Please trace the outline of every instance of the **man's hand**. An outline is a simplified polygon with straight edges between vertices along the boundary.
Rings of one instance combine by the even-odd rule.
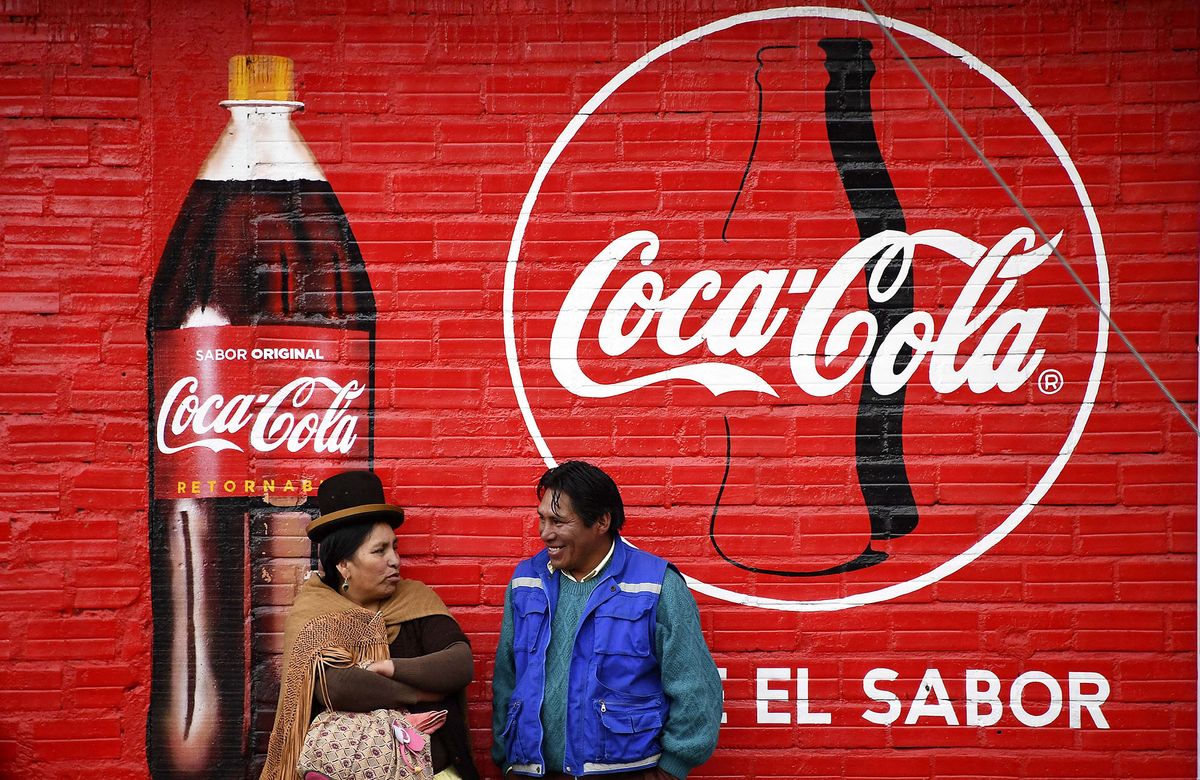
[[[381,675],[385,677],[392,678],[394,674],[394,665],[391,659],[379,661],[375,661],[366,666],[366,669]]]

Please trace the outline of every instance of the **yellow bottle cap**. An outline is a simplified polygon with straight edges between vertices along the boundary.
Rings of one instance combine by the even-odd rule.
[[[235,55],[229,59],[228,71],[229,75],[228,100],[256,100],[295,101],[293,62],[290,58],[270,55]]]

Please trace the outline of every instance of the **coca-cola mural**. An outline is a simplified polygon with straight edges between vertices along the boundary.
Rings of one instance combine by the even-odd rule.
[[[295,584],[307,558],[287,545],[303,535],[321,478],[337,470],[368,467],[372,459],[375,302],[360,252],[339,201],[291,119],[304,105],[295,100],[291,60],[273,56],[234,56],[229,62],[229,122],[201,169],[181,207],[155,276],[148,319],[151,450],[150,571],[154,624],[150,709],[147,722],[147,757],[153,778],[254,776],[251,739],[269,729],[278,684],[272,647],[256,623],[271,606],[290,603],[291,588],[275,591],[271,583]]]
[[[671,558],[716,616],[715,655],[727,682],[727,724],[742,728],[797,726],[799,737],[750,732],[771,745],[824,745],[821,731],[881,727],[1109,730],[1112,684],[1104,664],[954,656],[946,669],[926,654],[885,651],[870,638],[889,621],[878,605],[903,597],[922,604],[941,581],[972,566],[1037,510],[1074,453],[1097,399],[1108,343],[1109,278],[1103,238],[1083,176],[1036,106],[994,68],[954,42],[913,24],[847,9],[796,7],[751,12],[714,21],[652,48],[599,86],[555,137],[524,197],[507,255],[504,318],[508,366],[525,426],[545,464],[601,452],[652,506],[626,531],[630,541]],[[833,644],[853,655],[843,662],[808,652],[747,664],[721,647],[722,623],[770,626],[760,647],[807,648],[808,619],[785,622],[762,612],[837,613],[872,606],[874,611],[833,624],[854,627]],[[949,110],[1013,190],[1006,193],[879,26],[883,24],[947,101]],[[999,445],[982,431],[1007,421],[1020,433]],[[1021,587],[1019,570],[1001,563],[999,570]],[[931,613],[931,638],[948,629]],[[730,616],[729,605],[761,615]]]
[[[736,604],[790,611],[831,611],[885,601],[930,585],[976,560],[1033,512],[1070,457],[1090,414],[1106,352],[1107,322],[1054,256],[1060,252],[1104,307],[1109,299],[1104,242],[1083,180],[1062,143],[1030,102],[996,70],[946,38],[899,20],[884,20],[987,153],[994,148],[982,129],[999,123],[1026,148],[1023,160],[1001,162],[1034,223],[1003,192],[866,12],[805,6],[752,12],[710,23],[662,44],[615,75],[578,110],[543,159],[523,204],[508,254],[505,318],[509,366],[526,425],[544,461],[586,455],[568,408],[619,419],[627,408],[655,407],[678,428],[656,454],[688,465],[690,478],[710,486],[701,501],[672,513],[673,553],[695,562],[682,568],[694,590]],[[978,422],[1029,405],[1041,408],[1036,435],[1055,444],[1037,454],[980,447]],[[1004,500],[982,500],[954,485],[976,482],[1006,485]],[[661,137],[663,144],[628,155],[621,141]],[[611,190],[608,201],[587,196],[600,186]]]
[[[506,587],[516,561],[538,552],[532,487],[548,463],[583,457],[614,475],[626,502],[628,541],[671,560],[690,581],[725,692],[719,749],[694,777],[1195,777],[1197,205],[1200,201],[1200,6],[1189,0],[994,3],[893,0],[880,26],[863,5],[756,9],[732,0],[470,4],[213,2],[194,4],[18,3],[3,19],[0,240],[7,292],[0,297],[0,454],[0,776],[252,777],[272,718],[283,621],[311,560],[305,528],[319,483],[334,468],[373,467],[407,518],[398,539],[403,574],[434,587],[467,634],[475,661],[467,708],[475,763],[490,778],[490,683]],[[1030,214],[1009,198],[902,56],[901,47]],[[1158,372],[1180,415],[1140,361]]]

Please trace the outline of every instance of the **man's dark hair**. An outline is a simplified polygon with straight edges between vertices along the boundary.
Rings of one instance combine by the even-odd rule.
[[[344,581],[336,565],[352,558],[378,523],[372,522],[358,522],[340,528],[329,533],[318,545],[318,555],[324,575],[322,579],[326,585],[338,591]]]
[[[558,492],[568,495],[575,510],[587,527],[591,527],[607,512],[610,517],[610,530],[614,536],[618,536],[625,519],[623,503],[619,490],[611,477],[595,465],[582,461],[568,461],[544,472],[537,485],[537,495],[540,502],[547,491]]]

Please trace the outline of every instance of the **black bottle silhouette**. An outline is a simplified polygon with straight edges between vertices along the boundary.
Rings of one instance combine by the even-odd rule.
[[[906,231],[905,219],[877,140],[872,114],[870,84],[876,71],[870,55],[872,43],[862,38],[826,38],[819,44],[826,53],[825,66],[830,78],[825,94],[826,124],[832,155],[857,223],[861,239],[865,239],[885,230]],[[878,322],[878,336],[862,375],[856,426],[856,462],[860,488],[870,516],[873,539],[891,539],[905,535],[915,529],[919,518],[906,470],[903,447],[903,421],[906,387],[886,395],[878,393],[868,381],[878,348],[891,328],[913,310],[913,272],[910,265],[908,274],[890,300],[878,302],[868,296],[869,310]],[[893,262],[885,269],[880,286],[886,289],[895,283],[900,264]],[[912,348],[906,345],[897,352],[896,365],[903,368],[912,358]],[[870,277],[881,258],[876,255],[864,268],[864,281]]]

